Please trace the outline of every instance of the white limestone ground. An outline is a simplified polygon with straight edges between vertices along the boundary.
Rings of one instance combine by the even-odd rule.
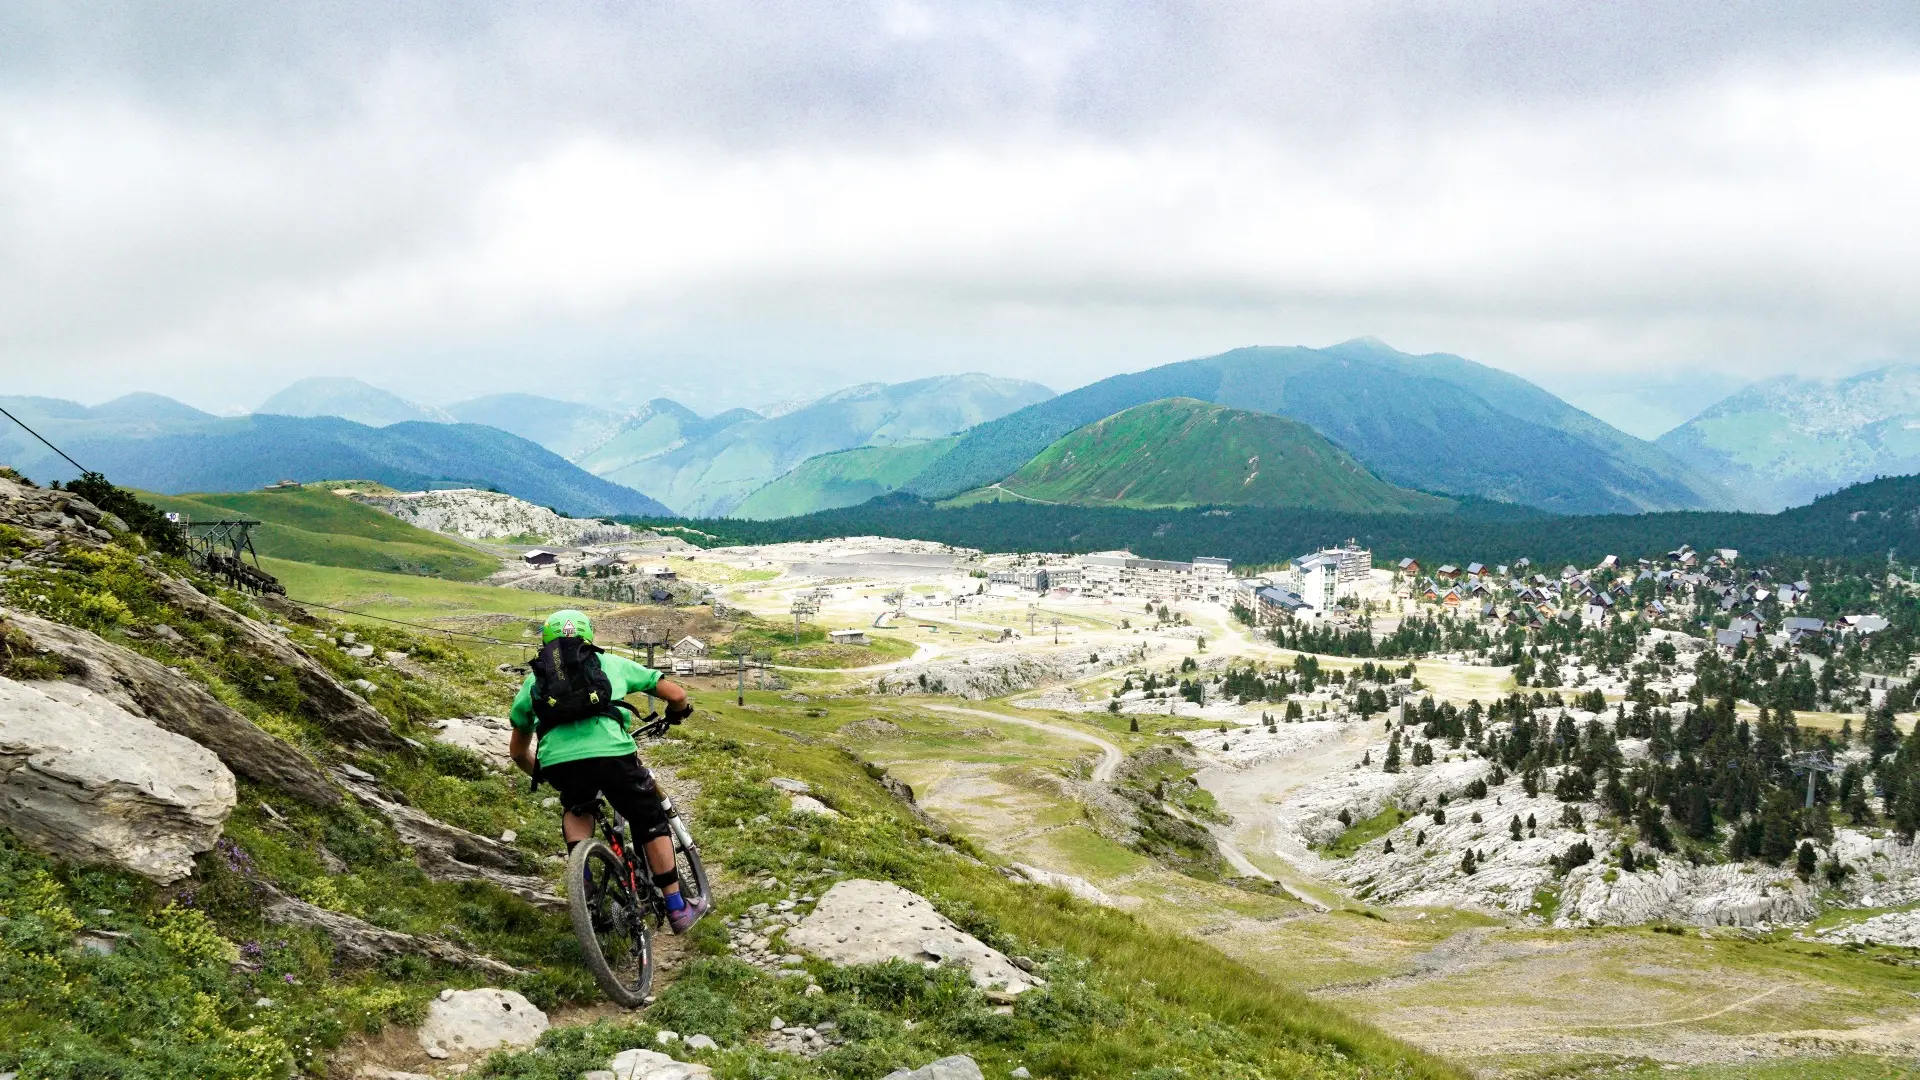
[[[479,540],[513,537],[536,537],[546,543],[569,546],[625,540],[634,537],[631,527],[588,519],[565,518],[551,510],[503,493],[471,489],[455,489],[376,496],[355,494],[349,496],[424,529]]]
[[[1001,954],[947,920],[926,899],[894,884],[853,878],[834,884],[806,917],[786,933],[787,946],[835,963],[851,965],[878,963],[897,958],[933,965],[952,961],[966,966],[976,987],[1016,995],[1036,986],[1038,981]]]
[[[1131,661],[1125,650],[1091,648],[1083,650],[1078,648],[1053,652],[976,650],[919,663],[903,664],[869,683],[875,692],[897,695],[932,693],[979,700],[1005,695],[1047,683],[1065,681],[1096,674]]]
[[[27,684],[0,677],[0,824],[29,845],[68,860],[119,866],[165,884],[190,874],[194,855],[213,847],[236,800],[236,778],[212,751],[81,687],[62,682]]]
[[[1802,938],[1832,943],[1861,943],[1920,948],[1920,911],[1908,910],[1877,915],[1858,923],[1824,929],[1813,934],[1800,934]]]
[[[1600,824],[1601,808],[1596,802],[1572,803],[1585,824],[1577,828],[1562,823],[1566,806],[1549,792],[1561,769],[1548,769],[1542,793],[1530,798],[1515,777],[1476,800],[1466,797],[1467,784],[1490,775],[1492,764],[1435,741],[1436,763],[1388,775],[1381,769],[1386,743],[1371,745],[1372,767],[1337,771],[1291,793],[1278,808],[1278,819],[1306,845],[1325,844],[1345,830],[1338,818],[1343,809],[1357,823],[1393,804],[1422,811],[1347,859],[1312,858],[1302,868],[1348,886],[1362,899],[1394,905],[1459,907],[1494,914],[1532,916],[1537,891],[1557,892],[1556,926],[1632,925],[1663,921],[1698,925],[1763,926],[1804,921],[1819,911],[1819,883],[1801,882],[1790,868],[1751,862],[1695,866],[1676,856],[1658,855],[1656,870],[1622,873],[1613,854],[1623,838]],[[1841,828],[1821,862],[1838,859],[1855,869],[1838,890],[1844,902],[1872,906],[1920,900],[1920,847]],[[1594,861],[1557,877],[1552,861],[1582,840],[1594,849]],[[1532,818],[1536,828],[1513,841],[1509,823]],[[1621,750],[1631,759],[1644,753],[1643,743],[1623,739]],[[1461,865],[1467,850],[1476,852],[1477,869],[1468,875]],[[1442,824],[1431,815],[1442,794],[1449,796]],[[1571,713],[1582,724],[1590,714]]]
[[[1259,711],[1253,708],[1252,715],[1237,718],[1242,725],[1223,735],[1216,730],[1185,730],[1178,734],[1206,764],[1237,770],[1250,767],[1275,757],[1295,755],[1337,736],[1350,729],[1350,725],[1359,721],[1339,718],[1290,723],[1278,722],[1270,731],[1259,722]],[[1232,722],[1222,716],[1222,722]]]

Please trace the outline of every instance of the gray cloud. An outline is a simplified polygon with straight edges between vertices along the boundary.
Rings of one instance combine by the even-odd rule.
[[[11,387],[96,400],[121,389],[156,388],[214,407],[246,407],[297,375],[343,370],[433,401],[488,391],[568,361],[616,373],[638,399],[664,387],[714,408],[917,371],[992,370],[1068,386],[1109,373],[1256,341],[1316,343],[1372,332],[1404,348],[1450,350],[1513,369],[1642,429],[1680,387],[1790,371],[1825,372],[1920,352],[1909,282],[1920,278],[1920,9],[1911,4],[936,4],[874,4],[0,5],[0,367]]]

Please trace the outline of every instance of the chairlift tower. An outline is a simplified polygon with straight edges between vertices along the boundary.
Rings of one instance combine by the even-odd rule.
[[[1813,806],[1816,782],[1818,774],[1836,772],[1838,768],[1824,751],[1807,751],[1794,754],[1790,761],[1793,772],[1797,775],[1804,773],[1807,777],[1807,787],[1804,808],[1809,809]]]
[[[236,587],[260,593],[285,595],[285,588],[275,577],[260,568],[258,555],[251,538],[253,528],[260,525],[261,521],[250,519],[230,519],[195,523],[185,515],[169,514],[168,518],[180,532],[186,544],[190,562],[202,571],[223,576]],[[248,566],[244,558],[251,558],[252,566]]]
[[[657,631],[647,624],[640,624],[635,626],[629,635],[627,646],[636,651],[642,649],[646,650],[646,666],[652,669],[655,665],[655,650],[667,644],[664,630]]]
[[[818,609],[817,601],[803,596],[795,598],[790,607],[790,612],[794,619],[794,644],[799,645],[801,624],[804,619],[817,613]]]

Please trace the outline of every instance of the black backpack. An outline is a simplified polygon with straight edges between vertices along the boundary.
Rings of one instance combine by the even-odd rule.
[[[617,707],[633,712],[632,707],[613,697],[609,678],[602,669],[599,657],[602,650],[580,637],[563,636],[546,643],[531,664],[534,675],[532,707],[537,719],[537,734],[543,736],[555,727],[599,716],[618,717]]]

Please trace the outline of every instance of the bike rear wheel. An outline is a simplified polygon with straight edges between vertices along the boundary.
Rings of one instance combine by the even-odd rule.
[[[669,807],[669,827],[680,890],[687,903],[696,905],[711,897],[710,887],[698,849],[683,819]]]
[[[650,935],[640,897],[634,894],[626,864],[603,839],[590,838],[579,843],[568,858],[566,879],[571,919],[586,965],[605,994],[615,1003],[631,1008],[644,1004],[650,991],[653,969]]]

